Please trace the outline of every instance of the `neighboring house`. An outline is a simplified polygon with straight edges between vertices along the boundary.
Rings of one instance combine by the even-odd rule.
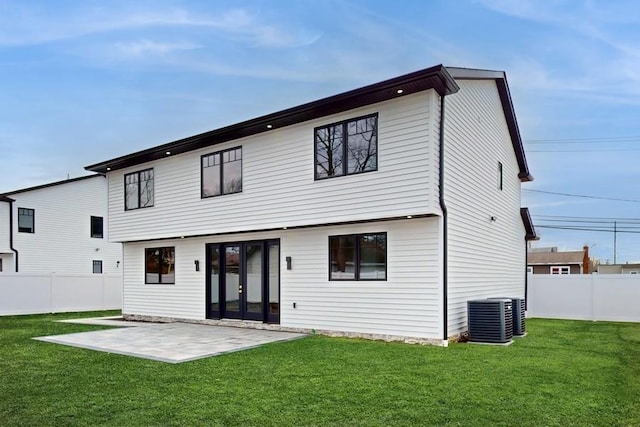
[[[111,240],[124,243],[123,315],[127,318],[181,320],[228,324],[227,319],[253,320],[237,324],[397,339],[415,339],[441,344],[467,330],[467,300],[494,296],[524,297],[526,237],[535,236],[528,213],[520,209],[520,182],[531,180],[504,72],[438,66],[89,166],[88,170],[106,174],[109,184],[109,223]]]
[[[80,274],[103,273],[117,273],[121,271],[122,244],[109,242],[107,219],[107,179],[101,175],[92,175],[8,192],[0,196],[0,271],[5,272],[44,273],[76,273]]]
[[[627,263],[625,264],[599,264],[597,271],[600,274],[640,274],[640,263]]]
[[[570,275],[581,274],[590,274],[590,268],[589,247],[585,245],[581,251],[567,251],[561,252],[557,251],[557,247],[529,249],[527,257],[527,272],[535,274]]]

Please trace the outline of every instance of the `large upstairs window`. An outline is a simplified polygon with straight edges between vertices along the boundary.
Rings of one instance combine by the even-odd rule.
[[[103,217],[94,216],[90,216],[90,234],[92,238],[103,238]]]
[[[378,115],[374,114],[321,127],[315,128],[315,178],[320,179],[348,175],[377,170],[377,131]]]
[[[147,169],[125,175],[125,210],[129,210],[154,206],[154,169]]]
[[[242,192],[242,147],[237,147],[201,156],[201,171],[202,181],[201,196],[202,198]]]
[[[35,213],[34,209],[24,208],[18,208],[18,231],[20,232],[31,233],[35,233]]]

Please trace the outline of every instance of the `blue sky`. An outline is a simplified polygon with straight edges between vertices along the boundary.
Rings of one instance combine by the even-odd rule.
[[[634,200],[620,201],[573,197],[523,191],[523,206],[529,206],[538,225],[610,227],[612,219],[596,224],[567,222],[565,217],[614,218],[640,218],[640,161],[640,43],[640,3],[632,1],[603,2],[599,1],[370,1],[340,0],[314,1],[143,1],[0,1],[0,192],[82,175],[86,165],[265,114],[437,64],[506,70],[531,171],[537,180],[522,186],[526,189]],[[537,245],[577,250],[587,243],[602,261],[613,261],[613,233],[538,228],[542,239]],[[640,261],[640,234],[617,233],[617,262]],[[618,222],[623,231],[640,231],[631,223]]]

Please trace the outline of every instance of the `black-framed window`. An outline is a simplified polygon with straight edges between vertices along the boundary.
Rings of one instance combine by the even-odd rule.
[[[359,281],[376,280],[387,280],[387,233],[366,233],[349,235],[329,236],[329,280],[355,280]]]
[[[93,274],[102,274],[103,272],[103,264],[102,260],[93,260],[92,263],[92,268]]]
[[[233,148],[201,156],[201,196],[202,198],[242,192],[242,146]]]
[[[175,247],[160,247],[158,248],[149,248],[145,249],[145,284],[175,284]]]
[[[103,238],[103,217],[94,216],[90,216],[90,236],[93,238]]]
[[[35,232],[35,213],[34,209],[24,208],[18,207],[18,232],[33,233]]]
[[[141,208],[150,207],[154,205],[154,169],[147,169],[141,171],[125,174],[124,178],[125,182],[125,210],[129,210]]]
[[[498,162],[498,179],[497,186],[499,190],[503,190],[503,164],[500,162]]]
[[[378,163],[377,159],[378,121],[378,113],[316,128],[314,129],[315,179],[320,179],[355,174],[377,170]]]

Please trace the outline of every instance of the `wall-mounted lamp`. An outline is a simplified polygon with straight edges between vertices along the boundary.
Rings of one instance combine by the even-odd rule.
[[[288,256],[284,259],[286,259],[286,268],[287,270],[291,270],[292,268],[292,258],[289,256]]]
[[[200,265],[199,260],[194,260],[195,267],[195,271],[200,271]]]
[[[119,259],[116,263],[116,268],[119,268],[120,263]]]

